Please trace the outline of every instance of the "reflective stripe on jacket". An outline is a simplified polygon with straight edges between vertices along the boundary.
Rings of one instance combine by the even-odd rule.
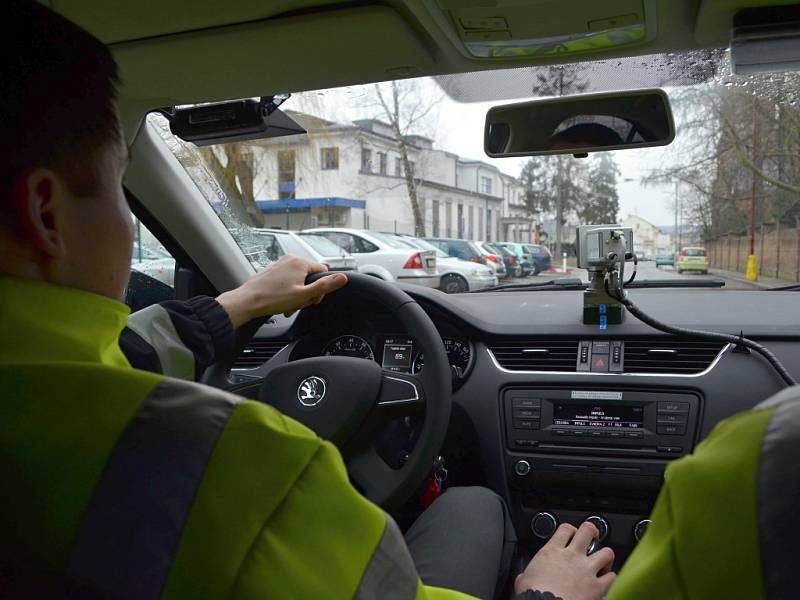
[[[337,449],[267,405],[243,400],[215,389],[130,368],[118,345],[118,337],[126,323],[127,307],[108,299],[71,289],[0,277],[0,382],[2,389],[0,444],[6,493],[2,494],[0,559],[15,562],[16,574],[29,574],[33,585],[43,573],[81,595],[128,598],[330,598],[467,599],[457,592],[422,586],[397,526],[382,510],[362,497],[351,485]]]
[[[692,454],[675,462],[667,468],[666,479],[652,514],[652,524],[622,569],[608,596],[609,600],[644,598],[651,600],[704,600],[714,598],[729,598],[781,600],[798,597],[796,577],[796,545],[800,535],[800,472],[796,469],[800,452],[800,385],[781,392],[750,411],[738,414],[720,423]]]

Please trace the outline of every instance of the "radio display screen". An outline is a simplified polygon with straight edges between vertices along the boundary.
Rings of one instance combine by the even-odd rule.
[[[413,340],[409,338],[386,338],[384,344],[382,366],[385,370],[404,373],[410,373],[411,369],[413,349]]]
[[[553,403],[553,425],[606,428],[642,428],[644,410],[642,406],[626,406],[587,404],[563,403]]]

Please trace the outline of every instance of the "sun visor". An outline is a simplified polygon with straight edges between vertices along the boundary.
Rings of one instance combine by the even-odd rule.
[[[427,0],[430,10],[439,14],[440,25],[445,20],[449,28],[454,29],[461,46],[460,51],[467,56],[478,59],[546,59],[558,55],[578,55],[611,50],[652,41],[656,35],[656,0],[538,0],[534,2],[520,2],[516,0],[497,0],[491,4],[478,0]]]

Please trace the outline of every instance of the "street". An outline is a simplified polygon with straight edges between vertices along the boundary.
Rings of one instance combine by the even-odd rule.
[[[723,279],[725,283],[724,290],[749,290],[760,289],[756,285],[717,273],[712,270],[706,275],[695,273],[686,273],[680,274],[672,267],[666,266],[656,267],[654,261],[644,261],[639,263],[637,270],[637,280],[682,279],[690,280],[694,279],[707,278]],[[545,281],[549,279],[567,277],[575,277],[588,282],[588,274],[586,270],[573,267],[571,273],[566,274],[558,273],[541,273],[536,277],[509,279],[503,280],[503,283],[529,283],[537,281]],[[626,278],[629,277],[633,265],[630,263],[626,265]]]

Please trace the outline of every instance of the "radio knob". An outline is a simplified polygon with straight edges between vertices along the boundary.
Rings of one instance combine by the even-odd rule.
[[[531,528],[534,535],[542,539],[549,539],[553,534],[558,526],[558,522],[554,515],[548,512],[539,512],[531,519]]]
[[[514,465],[514,472],[519,476],[525,476],[529,474],[531,470],[531,464],[526,460],[522,459],[517,461]]]
[[[642,519],[636,523],[633,530],[634,537],[637,542],[642,539],[651,523],[651,519]]]
[[[607,535],[609,530],[609,526],[607,521],[602,517],[597,515],[593,515],[584,520],[591,523],[596,527],[598,532],[598,536],[595,540],[599,543],[605,539]]]

